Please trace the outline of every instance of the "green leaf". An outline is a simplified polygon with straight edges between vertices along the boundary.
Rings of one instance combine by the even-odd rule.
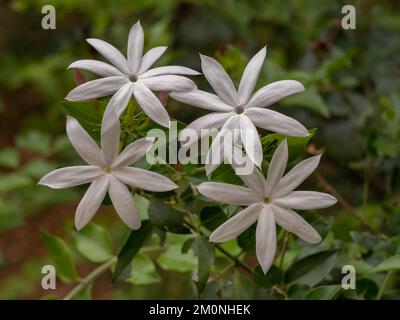
[[[314,286],[320,282],[329,274],[333,267],[336,261],[337,255],[338,253],[336,249],[332,251],[325,251],[310,255],[304,258],[297,261],[287,270],[286,277],[286,282],[290,284],[296,283],[305,284],[310,286]]]
[[[167,250],[160,255],[157,259],[157,263],[159,264],[161,268],[172,271],[185,272],[191,271],[196,268],[197,264],[197,260],[192,251],[189,251],[185,253],[181,251],[181,245],[172,245],[167,248]]]
[[[272,265],[267,274],[264,274],[261,267],[257,266],[252,275],[253,280],[256,285],[261,288],[270,289],[275,285],[281,283],[283,279],[283,274],[282,270],[277,267],[273,265]]]
[[[0,166],[10,168],[14,168],[18,167],[20,160],[19,154],[17,150],[14,148],[6,148],[0,151]]]
[[[139,217],[140,215],[141,220],[149,219],[148,213],[149,205],[149,200],[146,198],[135,193],[134,196],[134,201],[137,208],[139,212]]]
[[[198,258],[197,269],[196,285],[199,293],[203,291],[208,279],[215,259],[214,248],[210,243],[206,237],[198,236],[191,242],[191,248],[195,254]]]
[[[48,249],[51,258],[54,264],[58,275],[62,281],[67,283],[75,281],[77,278],[77,274],[71,252],[69,248],[64,241],[60,238],[56,236],[49,234],[45,231],[41,229],[40,234],[42,240]]]
[[[161,200],[157,199],[152,199],[148,210],[149,214],[149,218],[153,225],[165,231],[181,234],[185,234],[190,233],[190,230],[183,225],[184,219],[183,214],[175,209],[171,207],[166,204]]]
[[[17,136],[16,143],[19,148],[39,153],[40,154],[47,154],[50,148],[50,136],[46,133],[40,131],[36,131],[32,130]]]
[[[162,281],[157,272],[153,262],[147,255],[141,254],[137,254],[132,262],[132,275],[125,281],[137,285],[144,285],[156,283]]]
[[[73,231],[73,235],[75,239],[76,245],[77,250],[85,257],[91,261],[96,262],[103,262],[109,260],[113,255],[113,244],[110,236],[108,231],[104,228],[97,224],[91,223],[79,232]]]
[[[0,193],[4,193],[12,191],[33,185],[33,182],[31,178],[24,175],[20,173],[8,173],[10,174],[5,174],[0,176]]]
[[[226,221],[227,219],[225,215],[219,206],[209,206],[204,208],[203,208],[201,212],[200,213],[200,219],[202,223],[208,230],[212,231],[214,230]]]
[[[328,285],[326,286],[322,286],[315,288],[308,293],[305,299],[308,300],[332,300],[337,296],[341,289],[342,289],[340,285]]]
[[[329,110],[327,106],[319,93],[312,89],[308,89],[301,93],[288,97],[281,101],[281,105],[289,107],[303,107],[316,112],[323,116],[328,118],[330,115]]]
[[[376,272],[381,272],[388,271],[394,269],[400,269],[400,255],[396,255],[391,257],[390,257],[385,260],[377,266],[374,270]]]
[[[131,231],[130,235],[119,253],[117,262],[115,270],[112,279],[113,284],[117,281],[123,280],[130,275],[131,268],[131,264],[132,260],[139,251],[142,246],[151,234],[153,225],[147,220],[143,220],[142,224],[140,229]]]

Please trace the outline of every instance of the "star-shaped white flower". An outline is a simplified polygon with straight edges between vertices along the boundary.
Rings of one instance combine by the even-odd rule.
[[[136,188],[157,192],[163,192],[175,189],[177,185],[169,179],[159,174],[146,170],[129,166],[143,158],[154,142],[145,138],[137,140],[130,144],[118,155],[120,134],[120,125],[118,117],[113,113],[108,113],[103,119],[101,130],[101,149],[74,117],[67,116],[66,130],[71,143],[79,155],[89,165],[67,167],[58,169],[49,173],[42,178],[39,183],[55,189],[65,188],[83,184],[91,183],[87,191],[77,207],[75,218],[75,223],[78,230],[82,229],[93,217],[101,205],[108,190],[108,192],[115,210],[123,221],[132,229],[138,229],[141,224],[139,214],[127,185]]]
[[[309,134],[306,128],[296,120],[273,110],[264,108],[286,97],[304,90],[303,85],[297,81],[291,80],[278,81],[264,86],[253,94],[266,54],[265,46],[250,60],[245,69],[237,91],[232,81],[223,68],[215,59],[200,54],[203,73],[216,94],[214,94],[199,90],[184,92],[174,92],[170,94],[172,98],[187,104],[214,111],[213,113],[201,117],[190,124],[187,128],[195,130],[199,137],[202,129],[221,129],[211,146],[208,156],[213,153],[218,155],[222,138],[226,133],[240,129],[240,134],[232,141],[233,145],[240,141],[253,163],[260,167],[263,157],[262,147],[256,127],[290,136],[305,136]]]
[[[200,193],[213,200],[225,203],[248,206],[217,228],[210,236],[210,242],[223,242],[233,239],[257,221],[256,238],[256,255],[265,274],[273,262],[276,250],[276,223],[286,230],[295,234],[305,241],[312,243],[319,243],[321,238],[317,231],[292,209],[304,210],[324,208],[334,205],[337,200],[329,194],[311,191],[292,191],[298,186],[317,168],[321,156],[314,156],[299,163],[283,177],[288,157],[288,149],[286,139],[279,146],[274,153],[268,169],[267,179],[265,179],[260,171],[256,167],[252,174],[240,176],[247,187],[223,183],[206,182],[201,184],[197,187]]]
[[[166,66],[149,69],[163,54],[167,48],[166,46],[154,47],[142,56],[143,50],[144,34],[139,21],[130,29],[128,40],[127,60],[120,51],[110,44],[104,41],[92,38],[87,40],[97,51],[110,61],[112,65],[96,60],[80,60],[73,63],[68,67],[88,71],[103,77],[83,84],[74,89],[65,98],[70,101],[79,101],[102,97],[114,94],[107,108],[120,116],[126,108],[132,95],[133,95],[144,112],[154,121],[162,126],[169,127],[169,115],[159,100],[152,91],[185,91],[197,88],[193,81],[180,75],[196,75],[201,74],[189,68],[178,66]]]

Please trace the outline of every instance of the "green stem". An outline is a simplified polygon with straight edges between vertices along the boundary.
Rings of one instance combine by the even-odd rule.
[[[106,271],[116,262],[117,259],[118,258],[114,257],[99,266],[90,273],[76,286],[62,299],[65,300],[72,300],[74,297],[80,293],[91,283],[99,276]]]
[[[376,300],[380,300],[381,299],[388,284],[390,278],[394,272],[394,270],[390,270],[387,274],[378,293],[376,299]]]

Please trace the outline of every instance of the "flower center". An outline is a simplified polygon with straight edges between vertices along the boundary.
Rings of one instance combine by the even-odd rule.
[[[266,204],[270,203],[270,199],[267,197],[266,196],[263,200],[264,203]]]
[[[244,111],[244,107],[240,105],[238,107],[237,105],[234,109],[234,111],[238,114],[242,114]]]
[[[103,170],[104,172],[110,174],[112,172],[112,168],[110,167],[105,167]]]
[[[132,82],[136,82],[138,80],[138,76],[136,74],[132,74],[129,76],[129,80]]]

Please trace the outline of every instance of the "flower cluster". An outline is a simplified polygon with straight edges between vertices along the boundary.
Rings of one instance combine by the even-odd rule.
[[[87,39],[89,43],[112,64],[94,60],[78,60],[68,67],[91,72],[102,77],[82,84],[69,93],[65,99],[72,101],[80,101],[112,95],[102,118],[100,148],[74,117],[67,116],[66,132],[72,145],[87,165],[57,169],[43,177],[39,183],[53,188],[64,188],[89,183],[89,187],[77,208],[75,218],[76,227],[81,230],[95,215],[108,192],[112,203],[120,218],[132,229],[140,228],[140,218],[129,188],[160,192],[173,190],[178,187],[173,181],[157,173],[129,166],[141,160],[153,145],[153,140],[146,138],[135,141],[119,152],[120,128],[119,118],[124,112],[132,96],[148,117],[161,126],[170,127],[169,114],[153,92],[169,92],[173,99],[191,105],[213,111],[189,124],[187,128],[199,133],[203,129],[222,129],[212,143],[207,159],[214,153],[220,154],[224,159],[225,151],[220,142],[230,132],[235,132],[229,142],[235,151],[244,150],[254,167],[250,175],[239,175],[247,187],[222,183],[204,182],[197,186],[198,192],[215,201],[247,207],[218,227],[210,236],[211,242],[223,242],[234,238],[257,221],[256,239],[258,259],[264,272],[268,271],[274,258],[276,246],[276,223],[306,241],[317,244],[321,239],[317,231],[292,209],[317,209],[333,205],[337,200],[328,194],[309,191],[292,191],[298,186],[314,171],[320,161],[320,155],[302,161],[284,176],[288,155],[287,140],[282,141],[276,150],[269,165],[266,180],[260,170],[263,159],[263,151],[257,127],[288,136],[305,136],[309,134],[306,128],[296,120],[280,113],[266,108],[281,99],[304,90],[303,85],[297,81],[287,80],[271,83],[254,92],[261,69],[266,56],[266,48],[261,49],[250,61],[246,67],[237,90],[221,65],[211,57],[200,55],[202,72],[216,94],[198,90],[196,84],[183,75],[200,75],[197,71],[181,66],[150,67],[166,52],[167,47],[155,47],[143,55],[144,33],[138,21],[129,31],[127,59],[112,45],[98,39]],[[211,172],[220,164],[207,161],[206,172]]]

